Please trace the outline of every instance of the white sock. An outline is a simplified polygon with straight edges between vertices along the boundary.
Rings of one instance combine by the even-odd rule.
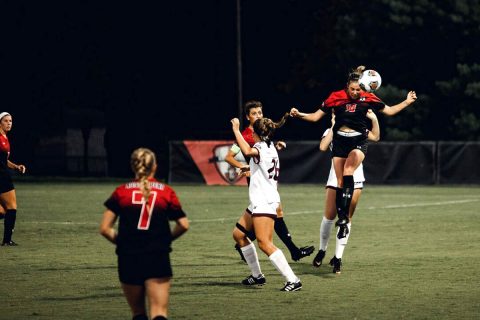
[[[349,232],[346,237],[342,238],[343,239],[338,239],[338,237],[336,237],[336,244],[335,257],[338,257],[336,258],[340,259],[342,258],[345,247],[347,245],[349,237],[351,233],[351,222],[347,224],[349,231]],[[340,228],[338,228],[337,233],[338,235],[338,230],[340,230]]]
[[[278,271],[284,276],[287,282],[294,282],[292,283],[299,281],[299,278],[295,275],[293,271],[289,265],[283,253],[280,249],[277,249],[276,251],[269,256],[269,258],[272,263],[277,270]]]
[[[334,220],[330,220],[328,219],[324,216],[321,223],[320,230],[320,247],[319,245],[320,250],[326,251],[327,247],[328,247],[328,243],[331,233],[332,227],[334,223]]]
[[[253,276],[257,278],[262,274],[257,254],[256,249],[253,243],[250,243],[249,245],[242,247],[241,248],[242,252],[249,267]]]

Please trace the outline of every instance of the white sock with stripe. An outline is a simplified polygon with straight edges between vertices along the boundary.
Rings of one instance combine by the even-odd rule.
[[[283,253],[280,249],[277,249],[276,251],[269,256],[269,258],[272,263],[277,270],[279,272],[284,276],[287,282],[295,282],[299,281],[299,278],[295,275],[293,271],[289,265]]]
[[[254,244],[250,242],[250,244],[241,248],[242,252],[249,267],[253,276],[257,278],[262,274],[260,266],[256,249]]]

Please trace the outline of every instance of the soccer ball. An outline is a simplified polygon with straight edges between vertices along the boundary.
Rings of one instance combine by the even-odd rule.
[[[359,82],[360,86],[364,91],[369,92],[374,92],[380,88],[382,81],[380,74],[377,71],[373,70],[365,70],[359,79]]]

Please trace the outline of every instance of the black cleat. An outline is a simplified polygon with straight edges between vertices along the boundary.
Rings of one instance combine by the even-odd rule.
[[[4,242],[0,245],[2,246],[18,246],[18,244],[11,240],[12,241]]]
[[[334,256],[330,261],[329,265],[333,266],[333,273],[340,274],[341,272],[341,267],[342,263],[341,258],[339,259]]]
[[[315,248],[314,246],[306,246],[298,249],[298,251],[296,251],[293,253],[291,253],[291,257],[293,261],[298,261],[303,258],[307,256],[309,256],[314,252]]]
[[[338,215],[338,219],[335,224],[335,226],[339,227],[341,226],[345,226],[349,223],[349,219],[348,216]]]
[[[339,230],[337,234],[337,238],[340,239],[345,238],[349,233],[349,229],[348,225],[344,224],[346,225],[341,225],[339,226]]]
[[[236,243],[235,248],[239,254],[241,258],[241,260],[243,260],[246,264],[246,260],[244,256],[240,246],[237,244]]]
[[[321,250],[319,250],[312,263],[314,267],[318,267],[317,268],[321,266],[326,253],[325,251]]]
[[[295,282],[286,282],[285,285],[280,291],[284,291],[288,292],[297,291],[301,289],[302,288],[302,284],[299,279],[299,281]]]
[[[261,286],[265,284],[266,282],[266,280],[263,274],[262,274],[257,277],[257,278],[252,275],[249,276],[243,280],[242,279],[242,284],[245,285],[249,286],[256,285]]]

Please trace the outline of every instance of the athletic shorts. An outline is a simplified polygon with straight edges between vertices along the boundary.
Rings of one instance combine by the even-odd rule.
[[[136,285],[144,285],[144,283],[147,279],[158,278],[169,278],[173,275],[168,251],[164,253],[162,253],[143,255],[124,255],[118,256],[118,271],[120,282],[125,284]]]
[[[354,181],[354,189],[363,189],[365,179],[363,171],[363,166],[361,163],[360,165],[355,171],[353,175]],[[328,188],[336,189],[338,185],[336,176],[333,165],[332,163],[327,182],[325,187]]]
[[[332,151],[333,157],[347,158],[349,153],[353,150],[356,149],[362,151],[366,156],[368,147],[367,135],[362,134],[355,136],[346,136],[340,135],[338,131],[334,135],[332,143],[333,147]]]
[[[255,216],[256,215],[260,216],[264,215],[271,216],[274,218],[278,217],[277,216],[277,209],[281,203],[277,202],[272,202],[274,203],[269,203],[257,204],[253,205],[251,202],[250,204],[246,210],[248,213]]]
[[[0,194],[8,192],[15,189],[14,188],[14,187],[12,179],[10,175],[11,174],[9,174],[5,172],[0,172]]]

